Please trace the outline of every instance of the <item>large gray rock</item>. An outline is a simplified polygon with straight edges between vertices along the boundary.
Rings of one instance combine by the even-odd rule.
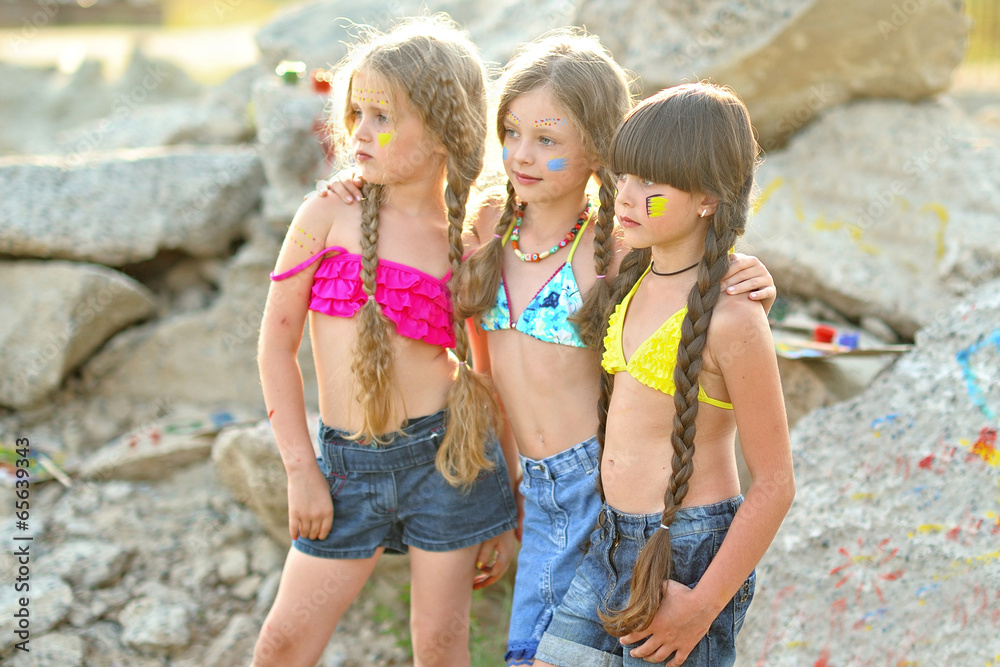
[[[791,434],[797,490],[796,500],[760,567],[757,594],[738,642],[744,661],[778,667],[811,664],[990,664],[1000,652],[1000,634],[996,633],[1000,587],[997,547],[1000,531],[996,496],[1000,462],[996,439],[1000,399],[1000,279],[983,285],[966,301],[942,314],[916,336],[916,347],[856,398],[815,412],[800,421]]]
[[[0,201],[0,252],[23,257],[79,259],[116,266],[152,258],[161,250],[178,250],[200,258],[226,254],[241,231],[244,218],[258,204],[264,176],[257,156],[250,150],[198,148],[125,150],[81,159],[77,154],[62,158],[9,158],[0,160],[0,190],[7,194]]]
[[[171,599],[164,599],[154,596],[144,596],[131,601],[122,611],[119,617],[122,628],[121,640],[124,645],[129,646],[145,654],[163,654],[178,650],[186,646],[190,641],[192,617],[190,609],[191,605],[180,603]]]
[[[27,631],[29,634],[27,647],[32,649],[32,638],[42,635],[59,624],[69,613],[74,601],[73,593],[69,585],[57,576],[39,572],[31,569],[30,560],[37,543],[21,542],[14,549],[18,549],[23,545],[28,545],[29,553],[28,575],[17,575],[24,577],[21,583],[27,582],[30,588],[26,591],[16,591],[13,581],[8,581],[0,590],[0,653],[25,639],[13,633],[23,629],[23,610],[27,609],[28,619]],[[28,602],[27,606],[20,603],[26,598]],[[19,618],[14,615],[22,614]]]
[[[39,559],[39,568],[44,572],[58,575],[71,584],[89,589],[110,585],[118,581],[124,572],[133,551],[118,544],[88,540],[73,540],[63,544]]]
[[[781,291],[820,299],[849,317],[875,316],[908,338],[960,295],[1000,273],[1000,179],[1000,134],[978,124],[947,104],[865,101],[834,108],[793,139],[785,150],[769,154],[758,172],[759,199],[746,236],[748,247],[767,265]]]
[[[918,101],[948,88],[951,75],[963,58],[970,24],[958,0],[787,0],[733,3],[729,0],[702,0],[698,2],[629,3],[628,9],[599,0],[580,0],[573,22],[599,34],[621,64],[640,75],[645,96],[679,82],[708,78],[731,86],[746,100],[762,144],[767,150],[778,146],[819,112],[858,97],[886,97]]]
[[[17,652],[10,663],[12,667],[80,667],[84,665],[85,643],[80,637],[74,635],[62,633],[50,633],[34,638],[30,645],[31,649],[30,653]]]
[[[326,131],[328,97],[314,92],[304,86],[289,86],[276,77],[260,78],[253,87],[253,97],[259,152],[268,185],[264,193],[264,217],[283,233],[303,201],[303,196],[314,190],[316,180],[328,176],[330,171],[321,139]]]
[[[184,406],[251,410],[263,416],[263,401],[255,359],[259,328],[269,282],[268,273],[273,267],[277,249],[275,245],[262,243],[245,245],[222,273],[219,298],[208,309],[168,316],[154,323],[128,331],[114,338],[81,369],[81,390],[86,391],[90,400],[110,400],[113,396],[127,395],[136,403],[151,404],[165,402],[179,410]],[[300,360],[308,396],[315,397],[315,375],[310,357],[311,349],[305,335]]]
[[[0,322],[0,403],[12,407],[24,407],[40,401],[62,382],[67,373],[79,365],[111,336],[127,326],[152,314],[155,309],[153,295],[139,283],[116,271],[100,266],[57,261],[0,261],[0,294],[4,295],[4,315]]]
[[[224,430],[217,439],[212,451],[212,456],[219,478],[236,500],[251,510],[273,539],[284,545],[289,544],[287,493],[287,477],[270,424],[266,419],[254,426],[236,427]],[[309,417],[310,430],[315,428],[316,418]]]

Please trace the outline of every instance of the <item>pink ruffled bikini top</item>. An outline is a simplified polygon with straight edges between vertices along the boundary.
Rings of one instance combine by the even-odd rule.
[[[377,266],[375,299],[388,319],[393,322],[399,335],[442,347],[453,348],[455,343],[451,296],[447,284],[451,276],[451,270],[441,279],[403,264],[380,259]],[[271,273],[270,278],[276,282],[297,274],[331,251],[339,254],[324,258],[315,273],[309,309],[329,316],[350,318],[362,307],[368,298],[363,289],[360,276],[362,259],[359,254],[349,253],[344,247],[334,246],[324,250],[297,266],[279,274]]]

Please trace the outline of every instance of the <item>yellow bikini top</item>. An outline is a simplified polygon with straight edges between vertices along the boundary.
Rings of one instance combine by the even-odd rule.
[[[647,339],[638,347],[629,360],[625,359],[622,344],[622,333],[628,306],[639,285],[648,272],[648,268],[609,318],[609,326],[604,342],[605,351],[602,360],[602,367],[610,374],[624,371],[643,384],[672,396],[676,390],[673,378],[679,344],[681,339],[681,325],[687,313],[686,305],[672,315]],[[708,397],[703,387],[699,386],[699,401],[724,409],[733,409],[733,404]]]

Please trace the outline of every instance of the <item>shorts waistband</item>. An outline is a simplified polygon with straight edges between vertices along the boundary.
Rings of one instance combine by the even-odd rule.
[[[733,517],[743,501],[743,496],[739,495],[719,502],[707,505],[684,507],[678,510],[670,527],[671,537],[728,528]],[[659,528],[661,520],[661,513],[649,514],[632,514],[623,512],[605,504],[601,512],[601,525],[616,534],[626,538],[646,539],[649,534]]]
[[[569,472],[582,469],[588,474],[597,469],[599,461],[599,446],[596,436],[592,437],[566,450],[540,460],[519,455],[524,476],[526,480],[530,478],[541,479],[553,479]]]
[[[357,472],[386,472],[404,469],[434,461],[441,438],[446,428],[447,410],[442,411],[405,422],[401,430],[389,435],[391,439],[385,444],[367,444],[351,439],[349,431],[327,426],[320,421],[319,442],[323,457],[338,469],[345,469]]]

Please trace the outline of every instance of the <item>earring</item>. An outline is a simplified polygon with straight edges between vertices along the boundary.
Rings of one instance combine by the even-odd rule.
[[[706,217],[707,213],[707,209],[703,209],[700,214],[701,219],[702,218]]]

